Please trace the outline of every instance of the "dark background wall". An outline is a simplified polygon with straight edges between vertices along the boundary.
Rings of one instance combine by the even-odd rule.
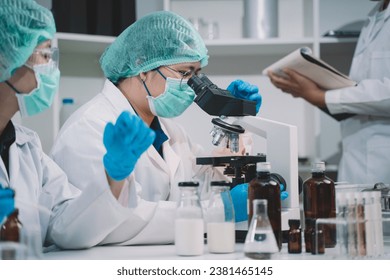
[[[60,0],[52,0],[52,11],[55,19],[58,32],[63,32],[89,34],[116,36],[120,34],[125,29],[136,20],[136,5],[135,0]]]

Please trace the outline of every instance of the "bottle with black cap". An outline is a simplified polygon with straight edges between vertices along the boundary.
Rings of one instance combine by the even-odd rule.
[[[202,255],[204,250],[204,224],[203,215],[198,192],[199,182],[187,181],[189,182],[181,182],[178,184],[180,191],[180,197],[177,205],[175,223],[175,246],[177,255],[189,256]]]

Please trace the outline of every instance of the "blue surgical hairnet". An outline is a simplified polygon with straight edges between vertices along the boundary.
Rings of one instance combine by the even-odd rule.
[[[140,73],[149,71],[164,65],[169,65],[190,62],[200,62],[201,67],[207,66],[208,60],[207,49],[199,33],[194,29],[193,25],[183,18],[175,13],[164,11],[160,11],[149,14],[138,20],[121,33],[116,39],[105,51],[100,59],[102,69],[106,77],[110,80],[115,83],[122,78],[136,76]]]
[[[47,9],[39,5],[34,0],[0,0],[0,82],[7,80],[12,76],[16,69],[22,66],[28,59],[36,46],[48,39],[52,39],[56,30],[54,20],[51,12]]]

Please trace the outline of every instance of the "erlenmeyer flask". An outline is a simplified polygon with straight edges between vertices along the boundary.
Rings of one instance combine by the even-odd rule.
[[[263,199],[254,199],[253,202],[253,214],[249,229],[246,238],[244,248],[245,256],[254,259],[270,259],[272,253],[275,253],[279,251],[277,243],[268,217],[267,210],[267,200]]]

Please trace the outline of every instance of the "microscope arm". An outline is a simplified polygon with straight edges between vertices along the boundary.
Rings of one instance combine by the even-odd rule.
[[[288,223],[288,219],[300,219],[299,197],[298,178],[298,144],[297,127],[295,126],[282,123],[254,116],[247,116],[243,117],[230,117],[233,119],[232,124],[240,125],[247,131],[266,139],[267,147],[265,152],[267,159],[271,164],[272,168],[272,172],[275,172],[283,176],[287,183],[289,196],[286,200],[282,201],[282,229],[285,230],[289,228]]]

